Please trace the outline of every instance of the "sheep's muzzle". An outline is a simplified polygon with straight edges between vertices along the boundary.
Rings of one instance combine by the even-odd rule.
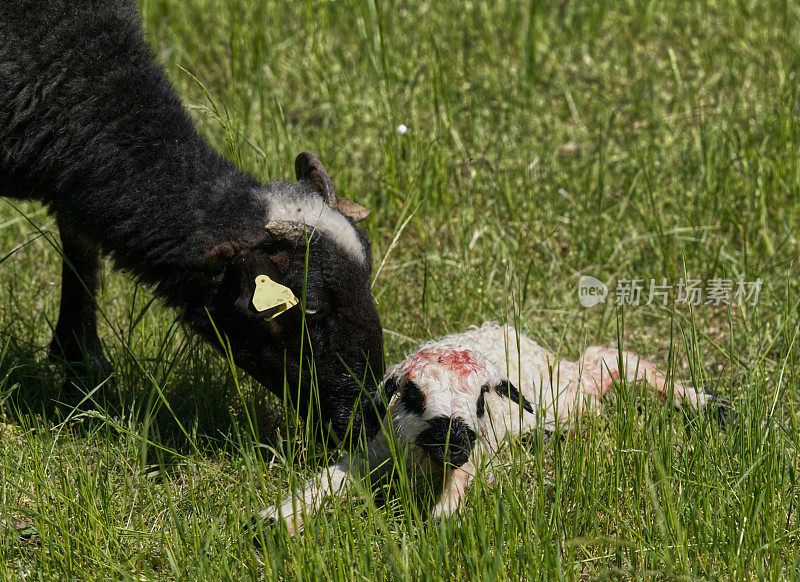
[[[427,454],[433,460],[443,465],[447,464],[455,466],[462,466],[468,459],[476,440],[476,433],[462,419],[443,416],[439,416],[428,421],[428,427],[417,437],[417,443]]]

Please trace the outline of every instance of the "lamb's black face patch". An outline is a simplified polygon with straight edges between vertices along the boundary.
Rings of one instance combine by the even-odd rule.
[[[481,419],[485,414],[485,391],[481,391],[481,393],[477,401],[476,406],[476,413],[478,418]]]
[[[417,384],[410,380],[408,380],[404,386],[401,401],[406,409],[410,412],[421,416],[425,410],[426,404],[426,398]]]
[[[430,457],[442,465],[447,464],[461,466],[469,459],[469,455],[476,441],[476,433],[462,419],[443,416],[438,416],[428,421],[428,428],[418,435],[417,442],[427,453]]]
[[[503,380],[502,382],[494,387],[495,392],[502,396],[509,398],[514,402],[519,405],[521,400],[522,409],[532,414],[534,413],[533,407],[527,399],[519,393],[516,387],[507,380]]]

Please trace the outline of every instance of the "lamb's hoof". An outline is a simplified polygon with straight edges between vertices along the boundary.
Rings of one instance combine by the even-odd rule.
[[[276,525],[276,520],[270,516],[266,514],[266,510],[262,510],[251,518],[247,526],[248,534],[252,540],[253,546],[257,549],[262,549],[264,538],[270,532],[275,531]]]
[[[730,428],[736,428],[738,425],[737,415],[731,403],[728,399],[720,397],[714,391],[706,391],[708,398],[704,409],[705,413],[715,419],[721,428],[725,429]]]
[[[262,549],[262,542],[268,534],[275,537],[279,531],[290,537],[294,537],[296,529],[288,523],[280,519],[274,518],[274,512],[267,509],[260,511],[252,517],[248,525],[249,533],[255,548]]]

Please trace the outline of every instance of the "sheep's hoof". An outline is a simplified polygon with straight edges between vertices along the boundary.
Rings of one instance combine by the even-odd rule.
[[[708,398],[704,411],[718,422],[721,428],[736,428],[738,425],[737,415],[730,401],[717,395],[714,391],[706,391]]]
[[[64,391],[68,393],[75,392],[76,387],[87,387],[92,388],[106,381],[113,375],[114,369],[110,362],[104,357],[102,349],[98,340],[97,345],[84,347],[71,342],[65,346],[54,339],[50,346],[48,359],[52,362],[65,367],[66,378],[64,384]]]
[[[66,377],[64,381],[63,388],[64,393],[71,397],[83,394],[88,391],[94,391],[95,388],[104,384],[106,389],[114,387],[113,370],[111,364],[104,359],[99,361],[81,362],[75,362],[67,363],[66,372]]]

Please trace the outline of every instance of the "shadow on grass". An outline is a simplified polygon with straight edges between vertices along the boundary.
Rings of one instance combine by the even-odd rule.
[[[243,443],[253,442],[268,448],[279,448],[294,438],[299,429],[288,424],[281,404],[266,389],[250,381],[238,391],[232,374],[199,360],[206,356],[220,358],[210,350],[191,341],[176,355],[139,362],[130,357],[118,358],[112,376],[98,379],[81,379],[72,374],[66,362],[49,362],[46,349],[7,335],[0,356],[0,417],[5,422],[48,429],[60,425],[67,425],[72,433],[82,437],[107,427],[110,432],[137,432],[137,438],[158,444],[161,451],[166,449],[182,455],[203,450],[210,454],[233,451]],[[170,461],[165,457],[159,459],[159,464]]]

